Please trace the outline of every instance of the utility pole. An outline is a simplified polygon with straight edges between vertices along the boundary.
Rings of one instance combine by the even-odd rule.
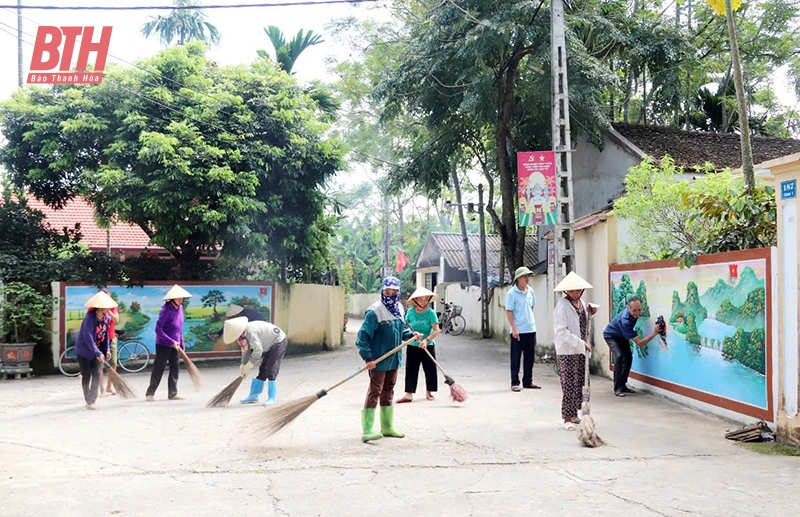
[[[18,25],[17,29],[18,45],[18,86],[23,87],[23,39],[22,16],[22,0],[17,0],[17,21]]]
[[[481,264],[481,276],[480,280],[481,296],[481,334],[482,338],[490,338],[489,319],[488,282],[488,272],[486,244],[483,192],[483,184],[478,184],[479,208],[480,242]]]
[[[567,66],[567,59],[565,39],[564,0],[551,0],[551,60],[552,82],[552,133],[556,164],[557,214],[554,236],[554,285],[558,284],[568,273],[574,270],[574,234],[571,147]]]
[[[463,246],[464,247],[467,269],[467,281],[469,286],[473,286],[473,272],[470,248],[468,238],[461,195],[461,191],[455,163],[453,161],[452,166],[451,173],[457,200],[456,204],[458,207]]]

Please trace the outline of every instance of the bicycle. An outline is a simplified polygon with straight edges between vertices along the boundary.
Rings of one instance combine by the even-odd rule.
[[[460,335],[465,330],[466,322],[463,316],[461,315],[463,308],[452,303],[445,302],[445,309],[440,322],[440,325],[443,332],[456,336]]]
[[[136,339],[131,339],[124,342],[119,346],[117,354],[117,360],[118,366],[129,373],[137,373],[142,371],[149,365],[150,353],[146,346]],[[63,352],[59,358],[58,367],[62,374],[69,377],[74,377],[80,374],[77,363],[77,359],[74,346],[70,346]]]

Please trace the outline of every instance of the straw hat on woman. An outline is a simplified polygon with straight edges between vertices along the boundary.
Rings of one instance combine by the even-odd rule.
[[[435,358],[436,354],[434,338],[439,334],[439,320],[433,309],[429,307],[432,300],[437,299],[438,295],[423,287],[418,287],[408,299],[409,308],[405,314],[405,320],[414,331],[421,334],[422,340],[418,342],[412,342],[407,349],[407,358],[405,378],[405,395],[396,402],[403,403],[411,402],[417,386],[420,364],[425,374],[426,386],[426,398],[431,401],[435,398],[433,394],[438,388],[438,379],[436,366],[432,359],[425,351],[426,349]]]
[[[110,317],[108,311],[117,307],[117,303],[108,295],[102,291],[97,293],[84,304],[91,309],[84,316],[78,335],[75,340],[75,349],[81,375],[81,382],[87,409],[95,410],[99,408],[96,404],[101,376],[101,368],[109,352],[104,352],[100,350],[108,350]]]
[[[581,298],[585,290],[594,287],[575,273],[571,272],[555,288],[555,292],[563,292],[564,296],[558,302],[554,310],[554,338],[562,389],[562,409],[563,429],[571,431],[575,430],[575,424],[579,423],[578,413],[582,400],[582,389],[585,378],[585,354],[591,351],[588,334],[589,320],[597,309],[584,303]]]
[[[153,401],[155,392],[160,384],[166,364],[169,362],[168,395],[168,400],[181,400],[185,399],[178,394],[177,385],[179,374],[179,353],[176,347],[186,350],[182,333],[184,320],[183,305],[184,299],[192,296],[189,292],[176,284],[167,293],[163,299],[166,303],[162,307],[156,325],[156,356],[149,386],[146,392],[146,401]]]

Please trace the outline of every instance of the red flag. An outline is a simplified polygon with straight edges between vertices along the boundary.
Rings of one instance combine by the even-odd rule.
[[[736,264],[729,264],[729,273],[731,278],[738,278],[738,265]]]
[[[397,259],[396,270],[399,274],[406,266],[409,262],[409,260],[405,254],[402,251],[398,250]]]

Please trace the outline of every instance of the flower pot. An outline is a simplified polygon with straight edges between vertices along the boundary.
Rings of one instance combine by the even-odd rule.
[[[33,350],[36,344],[34,343],[0,343],[0,374],[7,375],[15,375],[16,379],[22,374],[29,374],[32,370],[28,364],[33,358]]]

